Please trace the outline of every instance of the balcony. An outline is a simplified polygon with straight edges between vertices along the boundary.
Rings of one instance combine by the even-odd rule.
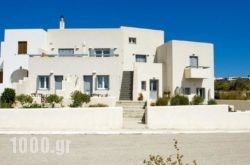
[[[212,75],[212,71],[210,67],[198,66],[200,67],[193,67],[187,66],[189,67],[186,67],[184,72],[185,78],[190,79],[205,79],[214,77]]]
[[[29,57],[93,57],[100,58],[104,57],[102,58],[111,57],[118,57],[119,55],[120,54],[115,54],[103,56],[98,56],[86,54],[79,54],[67,55],[51,54],[29,54]]]

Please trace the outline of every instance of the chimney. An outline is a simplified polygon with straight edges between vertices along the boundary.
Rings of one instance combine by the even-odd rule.
[[[65,27],[64,16],[60,16],[60,20],[59,27],[61,29],[65,29]]]

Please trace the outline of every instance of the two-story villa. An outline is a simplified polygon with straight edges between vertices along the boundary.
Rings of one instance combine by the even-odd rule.
[[[204,43],[181,41],[170,41],[164,45],[164,32],[160,30],[156,30],[126,27],[98,29],[71,29],[65,28],[64,17],[60,18],[59,29],[50,29],[46,31],[42,29],[9,29],[5,30],[5,37],[3,42],[1,42],[0,77],[0,91],[7,87],[11,87],[15,89],[17,94],[56,94],[64,96],[65,99],[69,99],[71,91],[78,90],[88,94],[103,97],[111,96],[118,100],[137,100],[138,96],[142,93],[144,100],[150,99],[154,100],[162,96],[163,91],[169,91],[171,95],[182,94],[189,96],[199,95],[203,97],[207,100],[213,97],[214,86],[213,46],[212,44]]]

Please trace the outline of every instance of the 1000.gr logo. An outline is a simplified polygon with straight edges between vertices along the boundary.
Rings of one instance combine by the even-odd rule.
[[[57,155],[61,155],[65,153],[69,153],[69,146],[71,142],[71,140],[57,140],[55,144],[56,150],[50,150],[50,145],[49,138],[45,137],[41,138],[41,140],[35,137],[33,137],[28,140],[24,137],[19,138],[18,141],[18,146],[17,143],[17,139],[18,138],[14,137],[10,139],[13,145],[13,153],[17,153],[17,146],[20,153],[27,153],[28,149],[31,153],[36,153],[40,150],[43,153],[56,153]],[[29,146],[28,148],[28,144],[29,142]]]

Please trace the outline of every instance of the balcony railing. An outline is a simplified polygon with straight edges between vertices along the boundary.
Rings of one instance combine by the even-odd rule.
[[[187,67],[186,67],[184,72],[185,78],[201,79],[213,78],[212,77],[212,71],[210,67],[205,66],[193,67],[189,66]]]
[[[115,54],[108,56],[104,56],[100,57],[96,56],[91,56],[88,54],[80,54],[66,55],[52,54],[28,54],[30,58],[31,57],[88,57],[95,58],[93,57],[99,58],[103,58],[114,57],[118,57],[119,55],[120,54]]]

